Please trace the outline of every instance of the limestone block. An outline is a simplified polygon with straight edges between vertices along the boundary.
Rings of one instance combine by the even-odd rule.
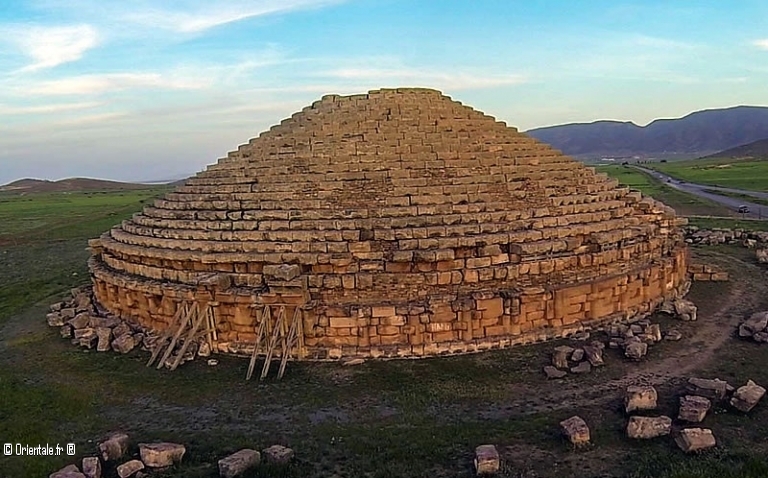
[[[552,363],[556,368],[563,369],[568,369],[568,356],[572,353],[574,349],[568,346],[559,346],[554,349],[552,357]]]
[[[484,475],[497,473],[499,471],[500,463],[498,451],[494,445],[481,445],[476,448],[474,463],[477,475]]]
[[[144,464],[139,460],[135,459],[122,464],[117,467],[117,473],[120,478],[128,478],[136,476],[138,472],[139,472],[145,468]]]
[[[666,416],[652,417],[632,416],[629,420],[626,432],[629,438],[642,439],[649,439],[670,434],[671,430],[672,419]]]
[[[143,443],[139,444],[139,451],[142,462],[148,467],[153,468],[159,468],[171,466],[180,463],[186,451],[185,445],[165,442],[147,444]]]
[[[574,416],[561,422],[560,425],[565,435],[574,446],[582,446],[588,444],[590,441],[590,431],[585,421],[580,416]]]
[[[97,457],[84,457],[82,463],[82,471],[86,478],[102,478],[102,468],[100,459]]]
[[[99,448],[102,458],[105,462],[118,460],[124,456],[127,451],[129,442],[129,438],[127,434],[118,432],[111,435],[104,441],[99,444]]]
[[[748,412],[755,407],[760,400],[766,393],[766,389],[749,380],[746,385],[738,388],[734,393],[729,403],[734,407],[743,412]]]
[[[277,464],[285,464],[291,461],[294,457],[294,451],[290,448],[280,445],[273,445],[268,448],[264,449],[262,452],[267,462]]]
[[[654,410],[657,406],[657,399],[658,395],[656,389],[651,386],[633,386],[628,386],[625,395],[624,403],[625,405],[625,412],[628,413],[638,410]]]
[[[85,478],[85,474],[81,473],[77,466],[73,464],[71,464],[49,475],[49,478]]]
[[[219,474],[221,478],[234,478],[240,475],[259,464],[260,460],[260,454],[258,451],[250,449],[243,449],[231,455],[218,461]]]
[[[687,395],[680,398],[680,404],[678,418],[680,420],[695,423],[702,422],[711,407],[711,402],[708,398],[692,395]]]
[[[729,386],[727,382],[717,379],[709,379],[695,378],[689,378],[686,388],[690,394],[704,397],[714,401],[719,401],[725,398],[729,388]]]
[[[716,441],[711,429],[693,428],[688,428],[680,431],[679,435],[675,438],[675,442],[682,451],[687,452],[695,452],[706,449],[711,448],[716,446]]]

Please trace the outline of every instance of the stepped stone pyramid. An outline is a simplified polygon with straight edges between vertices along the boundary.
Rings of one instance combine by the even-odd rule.
[[[191,301],[214,306],[216,338],[212,346],[219,353],[249,354],[255,350],[260,322],[275,320],[265,309],[279,306],[299,324],[298,356],[311,361],[351,356],[398,357],[470,352],[548,339],[615,321],[630,321],[648,314],[666,298],[681,296],[687,289],[687,251],[675,211],[616,182],[505,124],[431,89],[380,89],[353,96],[327,95],[239,148],[92,243],[91,268],[95,297],[103,308],[143,327],[159,331],[169,328],[180,304]]]

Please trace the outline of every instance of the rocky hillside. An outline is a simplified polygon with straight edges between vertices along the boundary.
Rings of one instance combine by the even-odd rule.
[[[698,111],[678,119],[658,119],[645,126],[639,126],[631,122],[605,121],[562,125],[528,130],[528,134],[561,150],[568,155],[587,157],[626,157],[630,156],[679,155],[702,156],[768,138],[768,107],[748,106],[739,106],[730,108]]]
[[[732,148],[707,156],[707,158],[722,158],[745,159],[768,159],[768,138],[767,138]]]
[[[86,178],[72,178],[56,181],[34,179],[22,179],[0,186],[0,192],[36,193],[41,192],[96,191],[146,189],[151,187],[147,185]]]

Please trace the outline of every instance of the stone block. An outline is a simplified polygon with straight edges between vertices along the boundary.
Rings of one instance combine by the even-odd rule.
[[[162,468],[174,465],[180,463],[186,451],[185,446],[180,444],[164,442],[152,443],[148,444],[144,443],[139,444],[139,451],[142,462],[148,467],[153,468]]]
[[[561,422],[560,425],[562,430],[565,435],[574,446],[581,446],[589,444],[590,440],[590,431],[585,421],[580,416],[574,416]]]
[[[127,434],[118,432],[111,435],[104,441],[99,444],[99,448],[102,459],[106,462],[119,460],[121,458],[126,454],[129,442],[129,437]]]
[[[652,410],[656,408],[658,395],[656,389],[651,386],[629,386],[626,391],[624,401],[626,414],[638,410]]]
[[[494,445],[480,445],[475,450],[475,454],[474,463],[477,475],[483,475],[494,474],[498,472],[500,467],[500,461],[498,451]]]
[[[737,409],[743,412],[748,412],[753,409],[766,393],[766,389],[749,380],[746,385],[738,388],[734,393],[730,401],[730,404]]]
[[[295,454],[293,449],[280,445],[273,445],[263,450],[262,453],[268,463],[279,464],[285,464],[289,462],[293,459]]]
[[[682,451],[690,453],[714,447],[716,446],[716,441],[711,429],[693,428],[688,428],[680,431],[679,435],[675,438],[675,442]]]
[[[243,473],[259,464],[260,460],[260,454],[258,451],[250,449],[243,449],[218,461],[219,474],[221,478],[234,478],[243,474]]]
[[[704,397],[689,395],[680,398],[680,402],[678,418],[680,420],[695,423],[702,422],[711,407],[711,401]]]
[[[672,419],[666,416],[652,417],[632,416],[629,420],[626,432],[629,438],[640,439],[649,439],[670,434],[671,430]]]

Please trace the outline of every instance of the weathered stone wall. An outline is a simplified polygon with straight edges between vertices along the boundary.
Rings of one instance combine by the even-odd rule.
[[[309,358],[321,359],[345,356],[419,356],[443,353],[461,353],[550,339],[613,321],[626,321],[648,314],[665,298],[679,296],[686,283],[687,250],[681,248],[673,256],[651,263],[645,268],[576,285],[503,289],[467,292],[463,294],[430,296],[423,302],[409,303],[391,296],[372,306],[343,306],[317,305],[302,312],[304,343]],[[149,328],[162,330],[169,325],[179,300],[216,301],[217,305],[218,351],[228,353],[249,353],[256,339],[256,310],[266,304],[288,304],[287,314],[291,316],[294,307],[312,303],[307,298],[294,294],[265,293],[258,295],[247,289],[218,291],[213,288],[170,288],[165,284],[122,277],[94,264],[94,293],[102,305],[119,316]]]

